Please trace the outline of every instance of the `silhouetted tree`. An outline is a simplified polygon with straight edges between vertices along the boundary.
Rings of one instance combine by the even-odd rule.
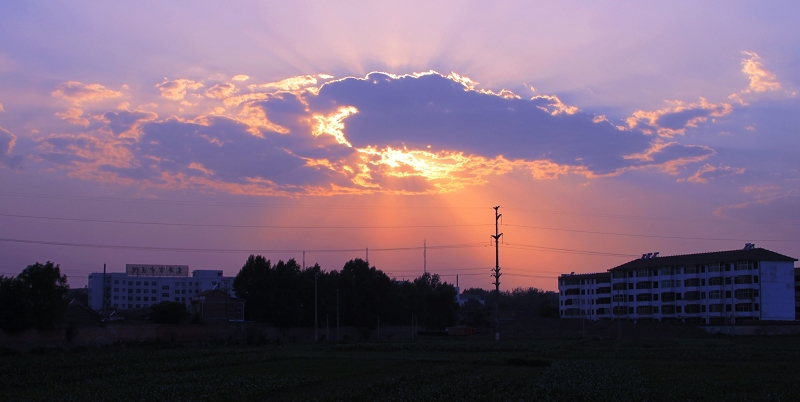
[[[28,266],[15,278],[0,276],[0,327],[9,332],[17,332],[33,327],[42,330],[54,329],[62,320],[68,304],[63,295],[68,291],[67,276],[60,273],[60,267],[48,261],[44,264],[38,263]]]

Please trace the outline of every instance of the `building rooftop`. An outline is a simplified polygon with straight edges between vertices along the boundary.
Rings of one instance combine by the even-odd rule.
[[[610,273],[608,272],[596,272],[594,273],[581,273],[575,274],[577,273],[562,274],[558,277],[566,277],[587,278],[594,278],[606,276],[610,275]]]
[[[752,248],[748,250],[746,249],[680,255],[670,256],[662,256],[651,258],[642,258],[634,260],[610,269],[609,271],[624,269],[652,268],[672,266],[679,266],[689,264],[723,263],[741,261],[787,261],[794,262],[799,260],[797,259],[762,248]]]

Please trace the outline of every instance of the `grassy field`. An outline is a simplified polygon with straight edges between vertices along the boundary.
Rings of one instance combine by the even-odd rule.
[[[188,348],[121,347],[64,352],[53,351],[0,358],[0,400],[102,400],[223,400],[234,401],[257,400],[383,400],[392,401],[487,400],[640,401],[644,400],[709,401],[797,400],[800,395],[800,337],[774,337],[770,338],[729,338],[631,341],[564,339],[507,340],[434,338],[408,341],[325,344],[275,344],[256,347],[208,347]]]

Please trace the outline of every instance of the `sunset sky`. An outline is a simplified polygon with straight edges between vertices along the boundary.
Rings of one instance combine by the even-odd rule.
[[[617,2],[399,2],[11,1],[0,6],[0,274],[15,275],[28,264],[50,260],[60,264],[72,287],[84,287],[89,272],[124,270],[124,264],[187,264],[192,269],[221,269],[234,276],[250,254],[261,254],[274,261],[292,258],[336,271],[349,259],[369,257],[369,263],[399,279],[415,278],[423,272],[423,243],[427,244],[427,269],[462,287],[492,287],[494,209],[501,206],[501,289],[532,286],[555,291],[558,274],[603,271],[652,251],[667,255],[738,249],[748,242],[799,259],[800,243],[800,3],[727,1]]]

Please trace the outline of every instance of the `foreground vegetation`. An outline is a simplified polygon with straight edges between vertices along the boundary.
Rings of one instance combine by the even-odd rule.
[[[11,355],[0,358],[0,392],[5,400],[298,400],[395,400],[399,401],[478,400],[638,400],[727,400],[794,400],[800,391],[800,337],[736,338],[619,341],[609,340],[509,340],[433,338],[416,341],[322,344],[274,344],[261,347],[234,347],[170,348],[150,346],[121,347],[64,352],[49,350],[23,355]]]

